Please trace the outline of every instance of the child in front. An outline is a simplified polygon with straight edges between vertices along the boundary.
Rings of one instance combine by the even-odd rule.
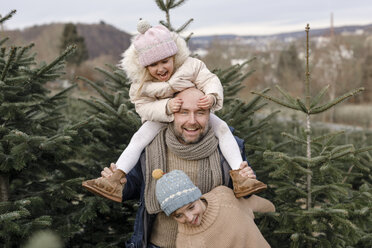
[[[176,242],[176,248],[192,248],[196,247],[203,248],[226,248],[230,247],[234,248],[238,247],[253,248],[265,248],[270,246],[264,238],[254,222],[254,216],[253,212],[275,212],[275,207],[271,202],[263,198],[253,195],[248,198],[236,198],[232,190],[225,186],[219,186],[215,188],[208,193],[202,195],[198,187],[195,186],[190,179],[183,171],[177,169],[165,174],[158,169],[153,171],[153,177],[157,179],[155,193],[161,208],[167,216],[172,216],[178,223],[178,230]]]
[[[181,99],[172,96],[176,93],[191,87],[195,87],[204,92],[205,96],[199,99],[198,108],[209,109],[213,112],[222,108],[223,100],[223,88],[217,76],[209,71],[203,62],[195,58],[190,57],[190,52],[184,39],[176,33],[170,31],[162,25],[151,27],[148,22],[140,20],[137,27],[139,34],[135,36],[130,47],[125,51],[121,65],[131,81],[130,93],[130,100],[135,104],[135,108],[144,123],[133,136],[127,147],[123,152],[116,163],[118,170],[109,178],[99,178],[82,182],[83,187],[94,193],[121,203],[123,186],[120,181],[136,164],[143,150],[166,124],[173,121],[174,113],[179,111],[182,104]],[[210,123],[219,142],[220,150],[231,168],[230,174],[233,182],[235,196],[239,197],[259,192],[267,188],[265,184],[255,179],[245,178],[239,174],[240,166],[243,161],[237,144],[226,123],[215,115],[211,114]]]

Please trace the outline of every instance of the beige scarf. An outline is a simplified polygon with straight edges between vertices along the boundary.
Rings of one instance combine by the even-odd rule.
[[[181,158],[187,160],[199,160],[199,167],[198,186],[203,194],[208,192],[217,186],[222,185],[222,172],[220,166],[220,156],[217,148],[218,144],[218,140],[211,128],[208,131],[201,141],[195,144],[181,144],[178,140],[174,133],[173,124],[169,124],[168,128],[162,129],[152,142],[147,146],[146,151],[145,202],[148,213],[153,214],[158,213],[162,211],[155,195],[155,188],[156,180],[152,178],[152,171],[155,169],[161,169],[166,172],[168,171],[166,150],[168,149]]]

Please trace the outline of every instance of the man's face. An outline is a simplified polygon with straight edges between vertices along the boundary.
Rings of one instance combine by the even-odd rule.
[[[179,141],[184,144],[192,144],[197,143],[203,138],[205,134],[208,130],[209,120],[210,113],[209,110],[198,108],[197,104],[199,100],[204,94],[200,91],[194,88],[191,88],[179,93],[177,97],[182,99],[183,101],[179,112],[174,113],[174,122],[173,122],[175,133]]]
[[[196,201],[195,201],[180,208],[173,212],[171,216],[179,223],[188,225],[189,226],[199,226],[203,217],[203,215],[206,209],[206,205],[200,199]]]

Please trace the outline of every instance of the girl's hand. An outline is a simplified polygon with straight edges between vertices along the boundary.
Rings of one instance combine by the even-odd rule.
[[[179,111],[183,102],[182,99],[175,97],[177,98],[172,98],[168,101],[168,105],[169,109],[172,113],[175,113]]]
[[[247,161],[243,161],[240,166],[241,171],[240,169],[239,173],[240,175],[247,178],[256,179],[256,176],[252,168],[249,166],[248,165]]]
[[[113,174],[117,169],[117,168],[116,164],[112,163],[111,162],[110,167],[105,167],[101,172],[101,176],[104,178],[108,178],[112,176]],[[120,183],[122,184],[126,183],[127,179],[125,177],[120,179]]]
[[[206,95],[202,97],[201,97],[198,102],[197,105],[200,108],[205,109],[209,109],[213,106],[215,99],[213,95]]]

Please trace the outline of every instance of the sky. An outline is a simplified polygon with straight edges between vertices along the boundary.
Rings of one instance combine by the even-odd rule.
[[[333,13],[334,26],[372,24],[372,0],[254,0],[188,0],[184,4],[170,12],[171,22],[175,28],[179,27],[192,17],[194,20],[185,32],[185,36],[192,31],[194,36],[226,34],[249,35],[260,35],[275,34],[285,32],[302,31],[308,22],[311,28],[326,28],[330,26],[331,13]],[[0,0],[0,15],[4,15],[16,8],[17,14],[5,23],[5,29],[11,29],[22,28],[54,22],[95,23],[102,21],[128,33],[135,34],[137,21],[140,17],[147,20],[153,25],[159,24],[159,20],[165,20],[165,13],[160,11],[154,0],[29,0]]]

